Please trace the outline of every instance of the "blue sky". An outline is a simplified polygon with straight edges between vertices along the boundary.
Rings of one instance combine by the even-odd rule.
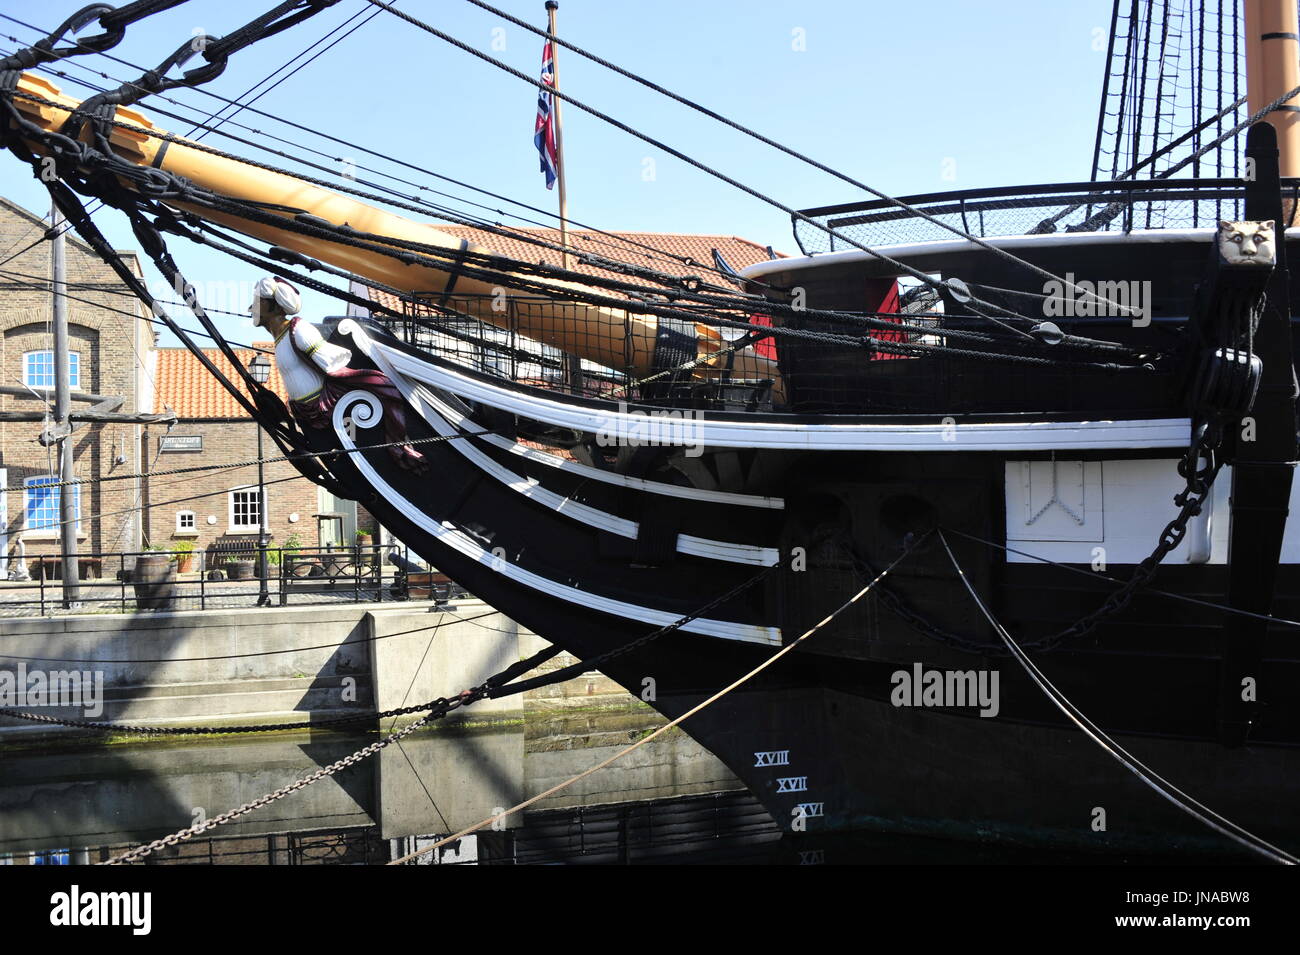
[[[1108,0],[1019,0],[994,4],[948,0],[719,0],[660,0],[655,4],[562,0],[559,35],[892,194],[1088,178],[1111,4]],[[556,193],[546,191],[531,141],[536,89],[382,11],[378,16],[256,103],[256,108],[551,211]],[[566,104],[564,122],[570,217],[606,229],[733,234],[790,252],[795,249],[787,216]],[[790,205],[802,207],[866,198],[852,188],[561,49],[558,62],[562,90]],[[141,66],[154,66],[197,30],[223,36],[271,5],[271,0],[195,0],[133,27],[114,54]],[[460,0],[404,1],[397,6],[533,76],[540,67],[541,39]],[[236,56],[209,90],[234,98],[353,14],[377,9],[360,0],[343,0],[337,6]],[[190,279],[228,305],[221,290],[242,287],[260,276],[252,267],[172,238],[172,250]],[[434,187],[437,181],[245,112],[236,121]],[[2,194],[32,210],[45,212],[49,199],[24,165],[5,153],[0,159]],[[47,29],[81,5],[79,0],[53,0],[39,5],[5,0],[0,11]],[[546,24],[542,0],[499,0],[498,7],[540,26]],[[117,246],[136,246],[116,212],[103,209],[95,218]],[[0,46],[7,52],[36,33],[0,19]],[[139,74],[95,55],[73,61],[127,80]],[[341,313],[343,305],[309,292],[304,310],[310,317]],[[255,334],[246,319],[222,318],[222,329],[232,340],[247,341]],[[289,165],[213,133],[205,141],[231,151]],[[221,104],[194,91],[176,91],[174,98],[208,112]],[[182,123],[151,113],[158,126],[183,133]],[[88,92],[75,81],[54,79],[73,96]],[[69,77],[92,78],[73,66]]]

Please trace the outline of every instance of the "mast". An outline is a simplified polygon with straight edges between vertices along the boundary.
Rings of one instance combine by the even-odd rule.
[[[1247,73],[1247,111],[1252,115],[1300,84],[1300,17],[1295,0],[1244,0]],[[1300,96],[1296,96],[1271,112],[1263,119],[1276,129],[1279,154],[1279,174],[1283,177],[1300,176]]]

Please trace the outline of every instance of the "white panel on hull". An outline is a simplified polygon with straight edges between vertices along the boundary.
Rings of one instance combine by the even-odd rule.
[[[1006,532],[1008,544],[1035,556],[1064,563],[1091,564],[1100,556],[1108,564],[1136,564],[1150,555],[1166,525],[1178,514],[1173,498],[1186,487],[1172,458],[1091,462],[1081,468],[1082,462],[1057,461],[1057,501],[1052,501],[1051,461],[1006,461]],[[1206,513],[1190,525],[1187,537],[1165,558],[1167,563],[1227,563],[1231,469],[1226,466],[1217,478]],[[1300,536],[1287,527],[1292,554],[1289,560],[1284,546],[1284,562],[1300,562]],[[1008,561],[1034,563],[1033,558],[1008,552]],[[1027,525],[1028,518],[1049,504],[1036,525]],[[1297,489],[1293,487],[1292,506],[1297,506]],[[1085,518],[1081,525],[1070,512]]]
[[[1007,541],[1102,542],[1104,533],[1104,500],[1102,488],[1102,463],[1098,461],[1060,460],[1054,459],[1047,461],[1019,461],[1006,463]]]

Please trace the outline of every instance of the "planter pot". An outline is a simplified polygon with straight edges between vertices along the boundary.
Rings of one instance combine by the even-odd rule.
[[[170,609],[173,604],[175,594],[176,572],[175,566],[167,555],[159,554],[148,554],[137,558],[132,574],[133,587],[135,592],[137,609],[148,610],[159,610]]]
[[[238,560],[228,562],[225,566],[229,580],[239,580],[252,579],[254,575],[254,565],[256,563],[252,560]]]
[[[188,554],[181,554],[177,556],[176,564],[178,573],[182,574],[191,572],[194,558],[192,553]]]

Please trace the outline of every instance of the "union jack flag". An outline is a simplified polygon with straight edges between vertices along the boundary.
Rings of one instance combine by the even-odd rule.
[[[554,77],[552,43],[549,39],[544,43],[541,82],[547,89],[539,89],[538,104],[538,112],[535,125],[534,143],[540,154],[540,169],[545,175],[547,188],[552,190],[558,177],[559,161],[556,140],[556,133],[554,107]]]

